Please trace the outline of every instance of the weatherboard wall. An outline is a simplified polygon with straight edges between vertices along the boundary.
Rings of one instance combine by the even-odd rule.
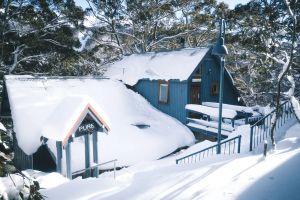
[[[169,94],[168,103],[161,103],[158,101],[159,89],[159,80],[153,80],[145,79],[139,80],[137,84],[134,86],[134,90],[140,94],[145,98],[155,107],[161,111],[177,119],[183,123],[186,123],[186,114],[185,105],[189,103],[191,88],[193,73],[187,81],[171,80],[169,82]],[[209,54],[207,54],[203,60],[202,60],[195,69],[195,72],[198,67],[201,67],[202,73],[201,87],[200,96],[201,102],[219,102],[219,95],[211,95],[211,88],[212,82],[217,81],[219,86],[220,74],[220,64],[217,59]],[[231,79],[227,71],[225,69],[224,84],[224,94],[223,102],[227,104],[238,105],[238,95],[234,87]]]
[[[140,94],[145,98],[155,107],[161,111],[177,119],[183,123],[185,123],[186,119],[186,115],[185,106],[188,102],[188,86],[187,81],[171,80],[169,82],[169,92],[168,103],[161,103],[158,101],[159,89],[159,82],[158,80],[154,80],[142,79],[134,86],[134,90]]]
[[[33,157],[34,156],[25,154],[23,150],[18,146],[17,140],[15,136],[15,133],[13,133],[13,145],[14,157],[13,159],[14,165],[17,169],[22,170],[29,169],[33,169]]]
[[[211,92],[211,88],[212,82],[216,81],[219,86],[220,76],[220,65],[218,61],[212,56],[207,56],[203,61],[202,67],[202,71],[201,92],[201,101],[204,102],[218,102],[219,100],[219,95],[212,95]],[[237,105],[239,104],[238,99],[238,95],[235,88],[234,87],[229,75],[227,71],[225,70],[224,80],[223,97],[223,102],[227,104]]]

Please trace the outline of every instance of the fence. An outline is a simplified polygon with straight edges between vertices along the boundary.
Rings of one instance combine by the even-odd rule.
[[[102,163],[92,166],[91,167],[76,171],[72,173],[72,177],[74,175],[82,174],[84,173],[89,177],[90,174],[94,175],[92,176],[94,177],[98,177],[99,173],[98,167],[104,165],[111,163],[113,163],[114,167],[113,166],[114,176],[114,180],[116,177],[116,165],[117,159],[116,159]]]
[[[256,147],[263,141],[270,136],[271,132],[271,128],[272,124],[271,123],[272,117],[276,110],[273,110],[272,112],[265,116],[250,127],[250,146],[249,150],[251,151]],[[293,109],[290,101],[286,101],[280,105],[280,107],[279,118],[277,119],[276,126],[274,131],[281,127],[290,119],[294,116],[294,111]],[[298,92],[297,95],[299,94]]]
[[[187,163],[191,163],[199,161],[204,158],[207,157],[217,154],[217,150],[218,144],[211,146],[202,150],[186,156],[178,159],[176,160],[176,164]],[[241,135],[240,135],[233,138],[226,140],[225,140],[220,143],[221,147],[221,154],[229,154],[240,153],[241,139]]]

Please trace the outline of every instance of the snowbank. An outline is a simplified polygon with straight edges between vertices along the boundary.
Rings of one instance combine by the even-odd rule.
[[[17,200],[22,199],[28,199],[30,191],[29,189],[29,185],[34,183],[32,182],[34,181],[38,181],[40,188],[43,189],[47,188],[48,189],[59,186],[60,185],[69,181],[70,180],[57,173],[44,173],[39,171],[33,170],[26,170],[22,172],[26,177],[23,178],[20,174],[11,174],[10,176],[6,177],[0,177],[0,199],[8,200],[13,199]],[[22,193],[23,197],[24,198],[21,198],[20,193]]]
[[[187,48],[181,50],[165,52],[159,52],[157,53],[153,52],[141,54],[135,54],[128,56],[124,57],[122,60],[115,63],[108,67],[108,69],[105,75],[108,77],[119,80],[121,80],[125,83],[132,86],[136,84],[140,79],[161,80],[179,79],[180,81],[187,80],[197,66],[205,55],[209,50],[209,48]]]
[[[34,78],[30,76],[5,76],[6,83],[14,125],[14,129],[19,145],[25,153],[29,155],[35,152],[41,144],[40,138],[43,136],[43,129],[49,125],[55,126],[51,118],[56,115],[60,119],[64,120],[68,118],[63,114],[70,113],[71,106],[74,100],[66,101],[71,95],[86,96],[92,99],[103,111],[107,117],[110,123],[110,130],[107,134],[99,133],[99,159],[100,163],[114,159],[118,159],[117,166],[124,166],[131,165],[140,161],[157,159],[172,152],[179,147],[190,145],[194,143],[194,136],[190,130],[175,119],[159,111],[153,107],[142,97],[138,94],[128,89],[121,82],[104,79],[86,78]],[[77,163],[72,165],[73,171],[84,168],[84,142],[82,138],[78,138],[73,142],[72,151],[72,162]],[[49,139],[48,145],[56,156],[55,142]],[[133,124],[142,124],[149,125],[145,128],[139,128]],[[63,125],[68,125],[68,123],[56,123],[64,131]],[[55,127],[53,130],[58,131]]]
[[[287,131],[286,138],[278,143],[276,151],[269,155],[264,159],[262,153],[258,154],[254,154],[246,152],[240,154],[226,155],[221,154],[217,156],[203,159],[201,162],[188,165],[175,165],[175,157],[151,162],[143,163],[118,171],[116,180],[110,179],[103,174],[97,179],[93,178],[71,181],[58,187],[41,191],[49,199],[125,199],[194,199],[217,200],[221,199],[232,200],[241,199],[245,200],[262,199],[268,199],[277,200],[288,199],[295,200],[299,199],[300,174],[298,173],[299,169],[300,155],[300,125],[298,124]],[[201,142],[191,147],[195,151],[194,147],[201,146]],[[210,144],[208,143],[200,148]]]

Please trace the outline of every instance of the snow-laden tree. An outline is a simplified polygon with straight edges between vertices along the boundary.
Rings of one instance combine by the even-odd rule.
[[[293,6],[297,5],[297,0],[293,1],[294,5],[288,0],[283,0],[284,3],[288,14],[288,19],[290,19],[290,24],[289,22],[288,26],[291,30],[290,35],[291,40],[290,43],[290,51],[283,51],[281,52],[285,55],[285,59],[279,59],[275,57],[273,57],[269,56],[276,62],[280,64],[282,64],[282,69],[279,75],[278,74],[277,85],[276,111],[273,115],[271,123],[272,124],[271,131],[271,137],[273,148],[275,148],[275,144],[274,133],[277,121],[281,114],[280,103],[282,92],[281,86],[284,79],[285,78],[287,78],[291,85],[287,95],[291,102],[291,104],[295,112],[297,118],[300,123],[300,110],[299,101],[295,98],[294,94],[295,90],[295,86],[296,84],[293,77],[293,73],[291,73],[291,68],[293,67],[293,63],[295,59],[295,54],[297,54],[297,50],[296,49],[297,45],[297,41],[296,41],[298,37],[297,32],[297,16],[295,12],[296,9],[293,9]],[[290,75],[286,77],[289,73]]]
[[[227,41],[229,44],[230,52],[228,65],[235,74],[235,79],[237,84],[246,103],[250,105],[260,104],[265,105],[271,102],[275,106],[277,89],[277,78],[283,66],[270,57],[284,58],[283,51],[290,51],[291,45],[291,25],[292,23],[289,17],[284,1],[280,0],[273,0],[269,1],[263,0],[252,0],[244,5],[239,5],[227,15],[229,30]],[[291,3],[292,8],[299,12],[299,4],[294,0]],[[282,82],[282,88],[287,90],[290,86],[286,78]],[[300,84],[296,80],[296,85]]]
[[[34,73],[67,74],[72,73],[73,58],[79,56],[73,47],[80,46],[77,36],[76,31],[80,29],[84,13],[81,8],[77,7],[72,0],[67,1],[59,0],[37,0],[33,1],[25,0],[0,0],[0,16],[1,20],[0,37],[0,69],[3,74],[18,73]]]
[[[164,1],[156,0],[125,0],[105,1],[87,0],[90,6],[88,9],[90,15],[86,19],[94,22],[84,34],[90,39],[87,43],[87,49],[95,54],[101,54],[104,60],[113,60],[122,55],[134,53],[139,53],[151,51],[159,51],[163,49],[172,49],[186,47],[204,46],[216,39],[216,30],[215,23],[217,19],[223,12],[228,11],[228,7],[223,3],[217,4],[216,0],[207,1],[205,0],[162,0]],[[105,56],[107,52],[111,52],[109,56]]]

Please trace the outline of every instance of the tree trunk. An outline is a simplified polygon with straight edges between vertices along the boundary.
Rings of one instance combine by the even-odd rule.
[[[280,117],[280,102],[281,84],[283,79],[289,71],[293,62],[294,53],[294,49],[296,40],[296,18],[292,12],[291,11],[289,5],[286,4],[287,8],[288,6],[290,16],[293,20],[293,24],[292,41],[292,46],[290,52],[290,58],[285,62],[289,62],[288,65],[288,66],[279,79],[277,85],[277,90],[276,107],[275,118],[272,124],[271,131],[271,136],[272,146],[274,150],[275,148],[275,142],[274,133],[278,118]]]
[[[116,40],[118,45],[120,48],[121,54],[124,55],[124,53],[120,40],[119,36],[116,31],[115,24],[115,20],[113,19],[111,23],[112,31],[114,33],[115,37]]]

